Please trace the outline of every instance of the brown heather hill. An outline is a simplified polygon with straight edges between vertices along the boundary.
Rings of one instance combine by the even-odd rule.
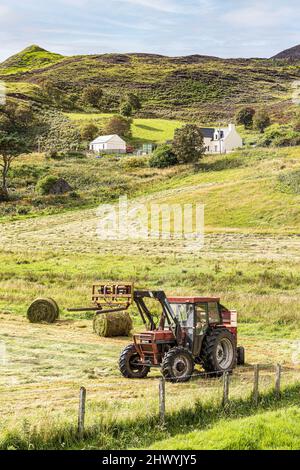
[[[196,55],[184,57],[168,57],[156,54],[131,53],[123,54],[83,55],[67,57],[47,51],[34,44],[0,64],[0,79],[7,83],[8,95],[15,98],[43,101],[46,97],[41,92],[40,86],[44,80],[51,79],[62,92],[64,99],[63,107],[65,111],[87,111],[80,99],[83,88],[90,84],[99,84],[107,97],[112,96],[109,112],[116,112],[119,108],[118,100],[123,93],[130,92],[138,94],[143,102],[141,117],[158,117],[188,119],[192,118],[215,122],[231,119],[238,107],[248,104],[259,107],[266,105],[277,115],[283,115],[291,108],[292,82],[300,79],[300,59],[289,64],[285,61],[270,59],[223,59],[215,57]],[[99,110],[107,113],[108,109]]]
[[[300,45],[298,45],[291,48],[285,50],[279,53],[272,58],[276,59],[285,59],[300,60]]]

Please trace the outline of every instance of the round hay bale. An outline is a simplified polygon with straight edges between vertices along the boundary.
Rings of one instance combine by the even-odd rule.
[[[48,298],[38,298],[29,307],[27,312],[27,316],[28,320],[32,323],[54,323],[58,319],[59,315],[59,308],[55,300]]]
[[[97,314],[94,316],[93,325],[94,332],[99,336],[102,337],[129,336],[132,329],[132,321],[130,315],[126,312],[114,312],[116,313]]]

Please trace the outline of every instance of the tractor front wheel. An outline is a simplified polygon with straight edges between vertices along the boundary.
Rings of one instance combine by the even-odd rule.
[[[136,379],[141,379],[146,377],[150,370],[150,368],[142,365],[138,364],[139,356],[136,349],[134,343],[126,347],[122,352],[120,356],[119,363],[119,368],[121,373],[125,378]]]
[[[186,349],[182,347],[174,347],[168,351],[165,355],[163,359],[162,366],[162,373],[166,380],[174,383],[181,382],[186,382],[190,380],[194,370],[194,361],[193,357],[190,352]]]

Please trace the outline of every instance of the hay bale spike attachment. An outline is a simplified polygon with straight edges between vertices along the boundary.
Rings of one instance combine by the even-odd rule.
[[[92,286],[92,299],[93,307],[68,309],[68,311],[74,312],[89,311],[95,311],[93,326],[94,332],[101,337],[128,336],[132,328],[132,321],[129,314],[126,312],[132,303],[133,299],[133,284],[131,283],[114,284],[110,283],[103,283]]]

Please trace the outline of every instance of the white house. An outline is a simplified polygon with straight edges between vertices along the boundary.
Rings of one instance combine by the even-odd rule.
[[[121,138],[117,135],[108,135],[104,136],[100,136],[90,143],[89,149],[94,152],[107,153],[119,153],[123,154],[126,153],[126,142]]]
[[[221,153],[223,154],[234,150],[243,146],[243,141],[241,137],[237,131],[234,124],[229,124],[229,126],[225,128],[201,128],[202,133],[204,138],[204,145],[206,148],[206,153]]]

